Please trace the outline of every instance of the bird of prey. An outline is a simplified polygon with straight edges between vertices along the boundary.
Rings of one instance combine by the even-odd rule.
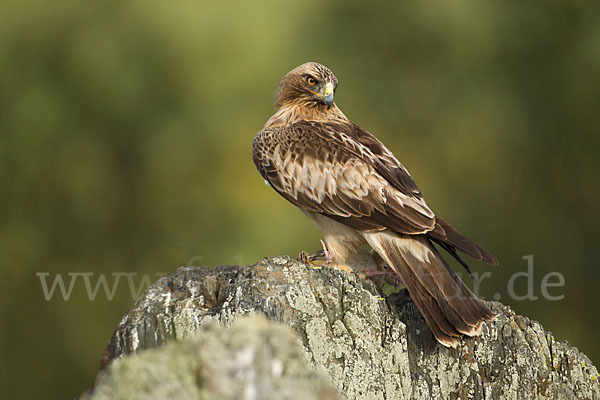
[[[301,65],[287,73],[280,82],[275,97],[276,110],[253,140],[253,161],[267,184],[311,218],[322,230],[325,242],[323,246],[328,266],[339,269],[372,268],[382,259],[401,280],[436,338],[442,345],[455,348],[461,335],[475,336],[479,334],[483,321],[491,321],[496,315],[466,287],[442,257],[435,243],[466,266],[456,251],[462,252],[478,260],[497,265],[497,259],[489,252],[457,231],[430,209],[408,171],[378,139],[349,120],[333,101],[338,81],[330,69],[318,63],[310,62]],[[365,251],[368,245],[372,252]]]

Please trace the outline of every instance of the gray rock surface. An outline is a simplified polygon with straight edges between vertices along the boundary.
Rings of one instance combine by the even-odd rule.
[[[297,337],[290,328],[271,322],[260,314],[236,319],[231,328],[225,328],[215,323],[205,325],[201,334],[181,341],[171,342],[162,347],[147,350],[116,361],[98,375],[94,392],[84,396],[83,400],[140,399],[149,400],[180,399],[271,399],[336,400],[340,398],[336,390],[326,377],[309,368],[302,350],[297,344]]]
[[[248,267],[224,266],[211,269],[204,267],[186,267],[178,269],[172,276],[162,278],[145,292],[117,326],[102,359],[103,367],[113,360],[141,350],[160,346],[171,339],[181,340],[204,332],[205,326],[215,321],[229,327],[235,319],[244,314],[262,313],[271,320],[283,323],[297,332],[297,340],[312,367],[328,375],[338,391],[348,399],[600,399],[600,388],[598,371],[586,356],[565,342],[558,342],[537,322],[515,314],[511,309],[497,302],[488,303],[499,315],[495,321],[485,324],[480,337],[464,339],[457,349],[449,349],[437,344],[421,316],[404,290],[385,299],[373,282],[327,268],[315,269],[285,257],[272,257]]]

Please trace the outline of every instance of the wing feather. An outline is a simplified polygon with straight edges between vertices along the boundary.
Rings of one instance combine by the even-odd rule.
[[[321,213],[355,228],[367,231],[390,229],[400,233],[415,234],[431,231],[435,226],[435,216],[426,204],[407,171],[376,138],[350,123],[324,123],[302,121],[286,127],[265,128],[255,136],[253,160],[261,174],[277,192],[298,207]]]

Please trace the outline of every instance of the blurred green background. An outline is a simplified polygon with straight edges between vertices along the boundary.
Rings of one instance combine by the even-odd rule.
[[[58,291],[46,302],[38,273],[47,272],[49,286],[59,273],[69,285],[69,273],[90,272],[92,287],[103,273],[111,286],[116,273],[137,273],[132,282],[141,286],[143,274],[171,273],[181,265],[253,264],[263,257],[318,250],[320,233],[306,217],[264,185],[251,160],[251,139],[273,112],[273,94],[283,74],[309,59],[327,64],[341,81],[335,101],[352,120],[378,136],[409,169],[434,211],[496,254],[502,264],[497,269],[471,262],[475,272],[493,271],[481,284],[480,295],[489,299],[495,296],[518,312],[538,320],[559,339],[567,339],[598,363],[600,354],[598,235],[600,84],[600,4],[592,1],[407,1],[403,2],[315,1],[288,3],[273,0],[234,3],[215,1],[4,1],[0,5],[0,391],[6,399],[73,398],[91,385],[112,330],[134,301],[124,277],[110,302],[102,289],[92,302],[80,277],[66,302]],[[507,283],[513,274],[528,269],[524,256],[534,254],[532,286],[536,301],[510,298]],[[565,298],[554,302],[543,298],[540,284],[547,273],[557,271],[564,275],[565,286],[548,288],[551,295]],[[529,287],[526,278],[515,280],[515,293],[525,295]]]

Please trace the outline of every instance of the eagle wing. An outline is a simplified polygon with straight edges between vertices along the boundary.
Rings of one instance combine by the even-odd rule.
[[[356,229],[364,231],[377,231],[388,229],[405,234],[422,234],[433,230],[436,225],[435,215],[426,204],[416,185],[406,170],[385,146],[375,137],[351,123],[328,123],[309,121],[301,121],[286,127],[265,128],[256,135],[253,145],[253,160],[266,182],[285,198],[298,207],[325,215]]]
[[[355,125],[354,126],[355,140],[368,147],[371,151],[379,160],[377,171],[389,182],[396,188],[404,193],[413,195],[422,198],[418,188],[404,167],[382,143],[372,135]],[[458,249],[477,260],[485,262],[494,265],[498,265],[498,261],[494,255],[484,248],[454,229],[450,224],[436,216],[434,229],[427,233],[428,237],[438,243],[454,257],[470,272],[466,264],[456,253],[454,249]]]

